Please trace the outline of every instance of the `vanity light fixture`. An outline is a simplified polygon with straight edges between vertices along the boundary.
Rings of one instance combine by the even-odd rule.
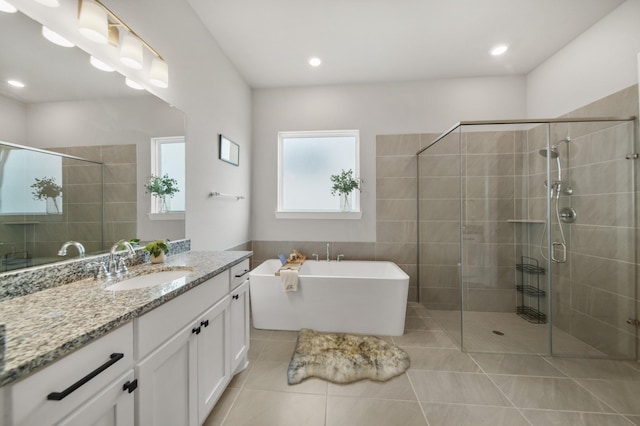
[[[78,24],[80,32],[88,38],[103,44],[109,43],[115,46],[119,46],[120,60],[126,66],[135,69],[142,69],[144,62],[144,52],[145,48],[154,55],[148,79],[149,83],[162,88],[168,87],[168,66],[160,54],[154,49],[128,25],[99,0],[78,0]],[[118,27],[125,29],[120,41]]]
[[[490,52],[492,56],[499,56],[503,54],[508,50],[508,46],[503,44],[504,45],[499,45],[494,47]]]
[[[109,40],[109,24],[106,12],[96,3],[90,0],[79,0],[78,25],[78,30],[82,35],[90,40],[100,44],[107,44]]]
[[[42,34],[46,39],[55,44],[59,46],[66,47],[74,47],[75,45],[71,42],[57,33],[51,30],[47,26],[42,26],[42,31],[41,29]]]
[[[0,0],[0,12],[11,13],[16,13],[18,9],[5,0]]]
[[[143,61],[143,46],[139,39],[130,34],[124,34],[120,47],[120,61],[129,68],[136,69],[142,69]]]
[[[163,88],[168,88],[168,65],[162,58],[157,57],[152,60],[150,72],[150,83],[158,87]]]
[[[12,86],[18,88],[24,88],[25,86],[26,85],[22,82],[18,80],[13,79],[9,79],[8,81],[7,79],[7,83]]]
[[[125,84],[129,87],[136,90],[144,90],[144,87],[138,83],[126,77],[125,80]]]
[[[90,63],[96,68],[103,71],[108,72],[112,72],[115,70],[114,69],[102,61],[98,59],[93,56],[90,56]]]
[[[309,64],[310,65],[314,67],[318,67],[322,62],[320,58],[316,57],[311,57],[308,62]]]
[[[60,5],[60,1],[58,0],[35,0],[36,2],[45,6],[52,7],[59,7]]]

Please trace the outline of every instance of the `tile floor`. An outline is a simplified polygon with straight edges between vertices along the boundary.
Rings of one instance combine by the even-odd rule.
[[[297,426],[326,425],[372,426],[421,425],[511,425],[640,425],[640,364],[633,362],[543,357],[535,355],[502,355],[462,353],[423,307],[417,304],[410,304],[407,311],[406,332],[402,337],[386,338],[408,351],[412,361],[411,368],[404,374],[384,383],[362,381],[346,385],[336,385],[317,379],[309,379],[298,385],[290,386],[286,384],[286,370],[295,346],[297,332],[269,331],[252,329],[249,368],[235,377],[206,421],[204,426],[223,425]]]

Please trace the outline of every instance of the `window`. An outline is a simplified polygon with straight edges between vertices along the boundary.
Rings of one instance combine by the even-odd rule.
[[[331,194],[332,183],[330,177],[344,170],[353,170],[355,178],[359,176],[359,133],[356,129],[348,131],[278,132],[278,205],[277,218],[320,217],[361,217],[360,208],[359,191],[354,191],[352,197],[352,211],[347,213],[340,211],[340,198]]]
[[[186,163],[185,154],[185,144],[184,137],[174,137],[152,138],[151,143],[151,175],[162,176],[166,174],[171,178],[176,179],[178,183],[179,192],[175,193],[173,197],[168,199],[168,212],[184,212],[185,208],[185,167]],[[160,202],[156,197],[152,197],[152,213],[158,213],[160,210]]]

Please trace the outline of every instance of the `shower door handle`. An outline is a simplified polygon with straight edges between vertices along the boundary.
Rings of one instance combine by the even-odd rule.
[[[552,244],[551,257],[552,261],[558,263],[566,263],[567,257],[567,248],[565,243],[561,242],[553,242]],[[562,256],[560,258],[556,258],[555,255],[555,250],[557,246],[561,247],[561,252]]]

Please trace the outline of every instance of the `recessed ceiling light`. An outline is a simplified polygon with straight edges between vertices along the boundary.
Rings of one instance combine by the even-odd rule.
[[[506,45],[500,45],[496,46],[490,51],[491,55],[496,56],[502,55],[503,54],[508,50],[508,46]]]
[[[17,12],[17,8],[16,8],[5,0],[0,0],[0,12],[12,13],[16,13]]]
[[[92,56],[90,56],[90,63],[96,68],[103,71],[109,72],[113,72],[115,70],[114,69],[102,61]]]
[[[308,62],[311,66],[315,67],[319,66],[322,62],[320,58],[316,57],[311,57]]]
[[[26,85],[22,82],[17,80],[11,79],[6,82],[12,86],[19,88],[24,88],[25,86]]]
[[[75,45],[68,40],[57,33],[42,25],[42,34],[46,39],[55,44],[64,47],[74,47]]]

